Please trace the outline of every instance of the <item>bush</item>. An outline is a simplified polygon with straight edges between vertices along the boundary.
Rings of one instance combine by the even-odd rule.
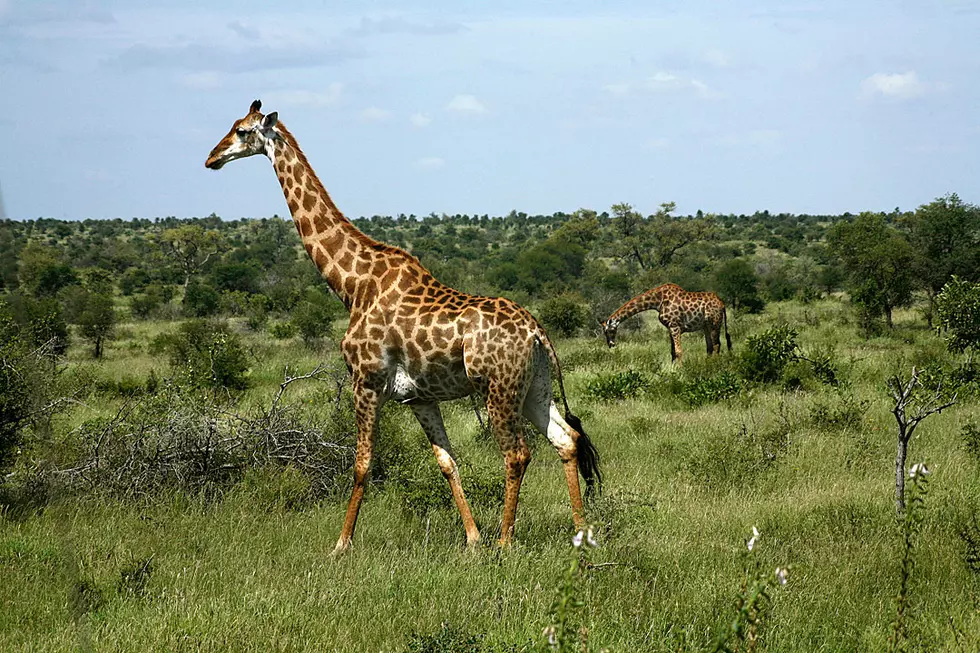
[[[568,295],[560,295],[545,301],[540,310],[540,318],[547,331],[562,337],[571,337],[575,335],[587,324],[587,308]]]
[[[175,376],[198,388],[216,390],[220,389],[243,390],[248,386],[247,374],[249,367],[245,350],[238,335],[231,331],[225,322],[202,320],[190,320],[181,325],[175,332],[158,336],[152,343],[151,350],[155,353],[166,353],[169,357]]]
[[[738,489],[753,486],[763,474],[773,466],[789,446],[789,429],[784,425],[760,432],[752,431],[744,423],[735,431],[713,436],[709,435],[697,441],[685,467],[695,482],[710,490],[723,492],[733,488]]]
[[[650,388],[652,384],[651,380],[644,374],[638,371],[630,369],[623,372],[599,375],[586,383],[586,391],[589,396],[600,401],[615,401],[634,398],[640,396]]]
[[[748,380],[766,383],[776,382],[780,379],[787,364],[798,358],[797,331],[787,325],[783,324],[770,328],[762,333],[748,337],[740,356],[739,365],[741,375]]]
[[[293,311],[291,321],[301,336],[305,344],[309,346],[322,338],[329,337],[332,329],[332,322],[340,308],[339,302],[331,296],[317,288],[309,288]]]
[[[151,279],[148,273],[142,268],[130,268],[123,274],[119,280],[119,287],[122,294],[126,296],[132,295],[145,289],[151,283]]]
[[[188,283],[183,300],[183,308],[186,315],[194,317],[207,317],[215,315],[218,311],[220,306],[220,294],[211,286],[196,279]]]
[[[980,427],[976,423],[970,422],[963,427],[961,433],[964,448],[976,464],[980,465]]]
[[[936,297],[936,311],[938,318],[937,328],[946,332],[947,347],[952,351],[963,351],[980,346],[980,283],[971,283],[954,276]]]
[[[292,322],[278,322],[272,324],[269,329],[270,334],[276,339],[283,340],[294,337],[297,333],[297,328]]]
[[[246,321],[250,329],[254,331],[259,331],[264,326],[268,319],[268,314],[271,302],[265,295],[259,294],[254,294],[249,297],[245,308]]]
[[[143,319],[147,319],[161,307],[172,299],[174,294],[174,290],[173,286],[165,286],[157,284],[151,284],[146,287],[144,292],[138,295],[134,295],[130,301],[130,309],[134,318]]]
[[[714,375],[697,378],[685,384],[680,394],[681,398],[690,406],[695,407],[718,402],[735,396],[742,388],[742,380],[736,373],[730,370],[724,370]]]
[[[49,425],[49,419],[59,402],[53,401],[57,389],[58,371],[48,358],[49,351],[32,343],[30,331],[18,326],[10,314],[9,306],[0,301],[0,486],[3,485],[3,472],[12,464],[21,446],[26,444],[29,429],[38,430],[39,426]]]
[[[849,393],[838,393],[836,402],[817,401],[812,407],[809,419],[817,428],[830,431],[840,431],[859,428],[863,422],[864,416],[870,408],[870,402],[866,400],[859,400]]]

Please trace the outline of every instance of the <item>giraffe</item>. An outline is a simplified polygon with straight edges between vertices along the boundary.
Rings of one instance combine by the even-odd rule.
[[[703,331],[708,355],[721,352],[720,334],[723,327],[729,352],[731,348],[731,340],[727,327],[727,314],[724,302],[714,292],[688,292],[672,282],[658,286],[631,299],[613,313],[602,325],[608,346],[614,348],[618,325],[624,320],[638,313],[652,309],[658,310],[660,322],[668,329],[671,346],[671,359],[679,364],[682,360],[681,333]]]
[[[210,153],[205,167],[216,170],[233,160],[263,153],[271,160],[302,243],[319,272],[350,313],[349,326],[340,348],[351,376],[357,426],[354,484],[334,554],[342,553],[350,547],[369,472],[375,429],[380,409],[389,399],[409,405],[425,433],[461,516],[468,546],[472,547],[482,539],[461,486],[457,460],[445,429],[438,403],[479,393],[485,400],[493,434],[505,460],[505,495],[499,544],[506,545],[512,541],[519,490],[531,455],[524,438],[522,415],[547,437],[562,459],[576,529],[584,526],[584,513],[579,481],[580,471],[586,483],[586,496],[602,482],[597,450],[568,406],[558,357],[543,328],[528,311],[508,299],[473,296],[441,284],[407,251],[378,242],[357,229],[336,207],[296,141],[275,113],[262,114],[260,101],[255,100],[246,116],[238,120]],[[554,365],[564,409],[562,416],[553,399],[549,366]]]

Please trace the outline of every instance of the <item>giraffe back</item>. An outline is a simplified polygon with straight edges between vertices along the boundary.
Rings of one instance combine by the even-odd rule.
[[[703,331],[707,328],[717,328],[721,326],[725,309],[725,304],[715,292],[703,292],[685,291],[678,286],[674,286],[666,290],[660,309],[660,320],[665,326],[670,327],[680,328],[682,332],[698,332]]]

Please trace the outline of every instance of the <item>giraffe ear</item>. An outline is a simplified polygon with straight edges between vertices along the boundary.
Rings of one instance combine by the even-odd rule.
[[[260,111],[262,105],[261,100],[254,100],[251,105],[250,108],[250,113],[252,113]]]
[[[273,128],[277,124],[278,120],[278,116],[277,112],[271,112],[264,117],[262,122],[262,126],[263,130],[269,130]]]

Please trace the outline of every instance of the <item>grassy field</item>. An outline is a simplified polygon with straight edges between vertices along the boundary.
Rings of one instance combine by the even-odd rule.
[[[773,303],[764,314],[731,321],[736,354],[748,336],[783,320],[797,329],[803,351],[831,348],[845,383],[839,388],[806,382],[798,391],[770,385],[743,389],[733,398],[693,408],[668,390],[671,381],[730,364],[732,353],[707,362],[700,336],[685,335],[685,369],[670,367],[667,336],[651,315],[641,332],[623,335],[612,352],[596,337],[557,341],[572,405],[602,453],[606,490],[588,508],[599,540],[575,589],[585,603],[570,619],[587,630],[590,650],[633,651],[709,650],[736,615],[752,526],[761,533],[752,554],[765,572],[789,565],[789,583],[774,589],[763,611],[758,649],[776,651],[887,650],[900,582],[903,541],[894,503],[895,422],[884,383],[888,375],[946,357],[941,342],[913,311],[897,313],[895,331],[867,341],[859,337],[847,304],[828,299],[814,304]],[[474,511],[487,545],[468,552],[457,512],[445,500],[423,511],[404,486],[376,485],[368,490],[351,554],[329,558],[347,501],[345,488],[315,502],[289,502],[292,475],[255,470],[216,499],[171,492],[134,502],[93,494],[62,499],[29,516],[0,519],[0,651],[195,651],[200,650],[501,651],[543,646],[542,630],[554,621],[551,609],[573,556],[571,514],[559,461],[542,435],[529,435],[534,456],[522,490],[513,547],[502,551],[492,545],[501,511],[493,500],[475,502]],[[965,539],[980,505],[977,461],[963,448],[963,428],[980,418],[974,398],[925,420],[910,445],[910,462],[926,461],[932,471],[908,594],[908,648],[926,651],[976,650],[980,640],[979,586]],[[127,325],[102,362],[93,363],[81,347],[70,352],[71,365],[102,379],[167,375],[166,361],[149,353],[145,342],[172,325],[151,322]],[[303,373],[319,362],[341,366],[335,343],[319,352],[246,334],[254,356],[251,387],[241,405],[266,405],[276,390],[285,365]],[[468,400],[445,406],[446,425],[463,463],[463,476],[503,485],[503,466],[496,448],[481,432]],[[416,490],[449,497],[422,434],[406,408],[388,405],[386,424],[419,449]],[[609,402],[596,399],[589,383],[631,367],[653,383],[635,398]],[[311,382],[289,386],[285,401],[315,406],[332,400],[331,388]],[[117,409],[122,399],[107,398],[80,407],[64,418],[63,430]]]

